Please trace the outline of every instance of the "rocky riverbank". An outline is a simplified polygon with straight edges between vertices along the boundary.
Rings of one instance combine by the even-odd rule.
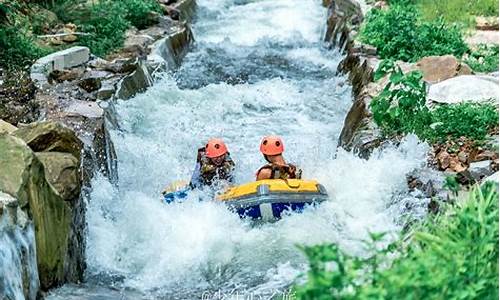
[[[371,9],[387,9],[387,3],[380,1],[370,5],[353,0],[334,0],[325,2],[328,7],[328,26],[325,40],[333,47],[344,49],[346,57],[339,66],[339,72],[347,73],[353,88],[354,99],[353,104],[345,119],[343,129],[339,139],[339,146],[356,152],[361,156],[367,158],[374,149],[389,143],[398,143],[398,137],[384,135],[374,120],[370,105],[372,99],[379,95],[389,81],[387,76],[375,82],[374,75],[382,60],[378,55],[375,47],[359,42],[356,38],[367,12]],[[494,103],[498,106],[498,72],[487,74],[475,74],[467,64],[451,55],[425,57],[415,63],[395,62],[406,73],[416,70],[421,72],[427,87],[427,105],[431,107],[441,104],[448,105],[472,101],[476,103]],[[498,177],[498,144],[498,137],[493,133],[486,144],[481,147],[474,146],[472,142],[462,139],[434,144],[429,157],[429,165],[443,172],[444,176],[456,175],[465,186],[475,182],[480,182],[489,176]],[[478,29],[469,40],[472,47],[484,33],[495,34],[498,44],[498,20],[495,25],[487,28],[478,23]],[[409,188],[432,186],[432,182],[426,184],[411,176],[408,178]],[[455,151],[450,151],[451,147],[459,149]],[[430,196],[437,195],[433,191]]]
[[[127,31],[123,48],[104,59],[93,55],[87,47],[75,46],[38,59],[31,68],[29,78],[18,78],[18,90],[2,89],[5,120],[0,120],[0,189],[2,197],[0,213],[2,219],[11,218],[0,226],[0,236],[8,235],[12,226],[25,230],[33,223],[36,252],[27,252],[25,248],[18,247],[21,270],[20,280],[14,288],[2,284],[0,295],[9,298],[19,297],[19,288],[27,299],[35,299],[39,287],[44,291],[67,282],[78,282],[82,280],[85,267],[85,205],[92,177],[100,173],[112,181],[116,180],[115,155],[113,146],[108,134],[108,126],[113,126],[113,102],[117,99],[128,99],[153,84],[157,72],[177,68],[193,39],[188,22],[193,15],[196,5],[194,1],[185,0],[167,4],[160,3],[165,9],[165,16],[158,16],[157,24],[142,30],[132,29]],[[30,258],[36,258],[36,266],[28,265]]]

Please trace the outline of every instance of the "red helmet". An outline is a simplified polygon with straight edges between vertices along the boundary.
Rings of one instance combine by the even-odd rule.
[[[268,137],[264,137],[262,141],[260,146],[260,150],[263,154],[272,156],[282,154],[284,151],[284,146],[283,142],[281,138],[277,136],[266,136]]]
[[[205,148],[206,156],[209,158],[215,158],[223,155],[227,153],[228,153],[227,147],[226,146],[222,139],[212,138],[211,140],[210,138]]]

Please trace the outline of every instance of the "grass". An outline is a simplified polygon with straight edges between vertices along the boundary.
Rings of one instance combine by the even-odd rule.
[[[340,299],[466,299],[498,299],[499,285],[498,255],[499,231],[498,183],[488,183],[481,188],[475,187],[466,201],[446,208],[440,215],[430,217],[412,230],[408,238],[404,237],[386,247],[381,244],[384,234],[370,234],[371,240],[366,243],[369,255],[365,258],[351,256],[336,245],[322,245],[302,248],[309,261],[310,269],[307,274],[307,282],[302,285],[296,285],[294,289],[297,298],[305,300]]]
[[[430,21],[423,20],[419,11],[415,5],[409,4],[404,4],[400,2],[399,4],[393,4],[386,10],[373,10],[368,14],[360,32],[359,39],[363,42],[377,47],[378,53],[381,58],[386,58],[414,62],[425,56],[451,54],[459,58],[469,49],[464,41],[459,27],[452,25],[446,24],[442,18]]]
[[[482,72],[486,73],[491,72],[498,71],[499,65],[499,45],[492,45],[480,44],[477,48],[472,50],[465,56],[464,61],[471,67],[474,72]]]
[[[447,1],[439,0],[416,0],[417,4],[425,20],[433,20],[441,17],[448,23],[460,23],[470,27],[474,26],[475,24],[474,16],[498,16],[499,12],[499,5],[497,0],[445,0]]]

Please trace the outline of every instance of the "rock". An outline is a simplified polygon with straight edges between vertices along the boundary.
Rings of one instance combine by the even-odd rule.
[[[79,68],[73,68],[75,69],[65,70],[55,70],[51,72],[48,76],[49,83],[53,83],[53,81],[55,81],[59,83],[66,81],[72,81],[80,77],[83,73],[83,69]]]
[[[194,15],[195,14],[196,6],[196,1],[194,0],[178,0],[174,2],[176,3],[172,3],[172,6],[175,10],[180,12],[180,18],[184,21],[190,21]]]
[[[68,114],[68,116],[82,116],[86,118],[93,119],[102,118],[104,114],[103,109],[99,106],[97,102],[91,102],[79,100],[74,100],[68,107],[64,109],[64,112]]]
[[[170,6],[161,4],[161,6],[163,14],[169,16],[172,20],[179,21],[181,18],[181,12],[176,9]]]
[[[82,143],[71,129],[59,123],[51,121],[45,121],[43,122],[38,122],[30,124],[15,131],[13,135],[20,138],[26,142],[33,151],[40,152],[67,152],[73,154],[79,161],[82,148]]]
[[[99,77],[87,77],[79,80],[78,85],[80,87],[86,91],[88,92],[92,92],[100,89],[102,85],[101,82],[101,78]]]
[[[416,65],[420,71],[422,71],[424,80],[430,83],[435,83],[460,75],[468,75],[472,74],[471,68],[466,64],[461,62],[452,55],[446,55],[444,56],[433,56],[425,57],[418,61]]]
[[[12,196],[18,200],[21,208],[28,209],[35,225],[35,233],[38,271],[42,288],[46,289],[63,283],[64,279],[65,258],[67,254],[71,220],[71,211],[68,205],[48,182],[45,178],[44,167],[24,141],[13,136],[7,135],[0,135],[0,184],[0,190]]]
[[[430,86],[427,97],[429,101],[446,104],[453,104],[466,101],[482,103],[483,102],[490,102],[491,100],[498,101],[498,81],[496,78],[488,76],[468,75],[463,75],[449,79]]]
[[[142,35],[134,28],[133,28],[126,31],[125,36],[125,40],[123,46],[123,52],[137,53],[139,57],[141,55],[146,53],[147,46],[153,43],[154,39],[147,35]]]
[[[106,65],[110,64],[110,62],[104,59],[97,57],[93,56],[89,62],[87,63],[87,67],[88,66],[95,69],[103,69],[107,66]]]
[[[72,154],[59,152],[37,152],[36,156],[44,166],[46,179],[57,191],[62,198],[66,201],[71,201],[78,197],[81,189],[79,171],[79,161]]]
[[[499,32],[497,31],[475,31],[472,35],[466,38],[466,43],[473,46],[475,45],[484,44],[499,44]]]
[[[118,84],[117,90],[116,94],[119,99],[129,99],[138,93],[145,91],[147,87],[151,86],[153,82],[153,79],[151,75],[151,70],[148,69],[148,65],[144,61],[140,60],[138,64],[135,71],[131,74],[123,78]]]
[[[484,161],[483,161],[471,163],[468,170],[471,176],[478,182],[482,179],[482,178],[487,177],[494,173],[491,167],[492,162],[488,160]]]
[[[437,156],[437,159],[439,166],[441,170],[446,170],[450,165],[451,159],[449,154],[445,151],[441,151]]]
[[[76,42],[78,38],[77,35],[69,34],[71,35],[66,35],[62,37],[62,41],[66,42],[67,43],[71,43]]]
[[[110,63],[106,65],[103,69],[107,71],[120,74],[125,73],[131,73],[136,70],[138,62],[138,58],[134,58],[130,59],[117,59]]]
[[[484,185],[485,183],[490,181],[498,183],[499,181],[499,172],[497,172],[487,177],[482,180],[481,185]]]
[[[67,43],[72,43],[74,42],[79,38],[75,35],[71,33],[75,33],[77,29],[77,27],[76,25],[72,23],[69,23],[64,25],[64,28],[63,28],[61,33],[67,34],[61,37],[62,41],[66,42]]]
[[[498,31],[499,29],[499,21],[498,17],[490,17],[478,16],[475,18],[476,24],[476,29],[479,30],[494,30]]]
[[[179,66],[183,57],[187,54],[189,46],[193,41],[192,33],[189,27],[182,23],[178,22],[168,25],[173,29],[175,29],[174,32],[168,35],[151,46],[152,49],[150,55],[147,56],[148,61],[154,62],[162,64],[166,62],[168,68],[173,70]]]
[[[17,128],[11,124],[0,119],[0,134],[5,133],[9,134],[16,130],[17,130]]]
[[[113,83],[109,82],[110,81],[105,81],[100,89],[98,90],[97,95],[97,99],[104,100],[108,99],[112,97],[116,90]]]
[[[373,8],[378,9],[387,9],[388,7],[388,5],[386,1],[377,1],[373,6]]]
[[[158,1],[160,4],[169,5],[170,5],[176,2],[176,0],[160,0]]]
[[[31,73],[39,73],[47,75],[56,70],[62,70],[72,68],[81,65],[85,63],[89,60],[90,54],[89,48],[80,46],[71,47],[71,48],[56,52],[41,58],[36,61],[31,68]]]

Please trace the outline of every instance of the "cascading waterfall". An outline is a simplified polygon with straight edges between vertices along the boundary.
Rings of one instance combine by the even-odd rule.
[[[29,299],[36,299],[39,286],[39,282],[36,258],[36,254],[35,237],[32,223],[25,220],[21,222],[17,222],[18,214],[21,218],[23,213],[19,212],[13,208],[11,213],[7,208],[0,217],[0,274],[8,274],[8,276],[1,276],[0,285],[0,291],[4,291],[0,295],[0,299],[10,299],[14,300]]]
[[[369,160],[360,159],[356,155],[337,149],[337,141],[346,114],[352,102],[351,90],[346,77],[337,74],[336,69],[342,57],[340,53],[327,49],[322,41],[326,10],[319,1],[263,0],[200,0],[197,19],[193,25],[196,43],[176,74],[167,74],[145,93],[127,101],[119,101],[116,107],[121,130],[111,132],[117,153],[119,178],[116,186],[101,178],[95,178],[88,213],[88,283],[84,286],[67,286],[54,292],[49,299],[79,299],[93,295],[111,299],[115,297],[181,299],[220,298],[236,291],[240,295],[272,295],[289,287],[298,275],[306,270],[306,262],[296,244],[337,243],[352,253],[363,255],[362,239],[370,232],[398,233],[405,206],[424,207],[427,201],[407,194],[406,174],[425,165],[427,146],[411,135],[399,145],[376,151]],[[224,205],[210,201],[197,201],[204,191],[194,191],[186,202],[167,205],[161,202],[160,190],[169,182],[190,177],[198,150],[210,136],[224,138],[236,163],[236,182],[243,183],[254,179],[254,173],[264,162],[258,150],[261,137],[268,134],[282,135],[286,145],[285,158],[303,168],[303,177],[316,179],[325,185],[332,199],[316,208],[310,208],[301,214],[292,214],[275,223],[255,225],[228,211]]]

